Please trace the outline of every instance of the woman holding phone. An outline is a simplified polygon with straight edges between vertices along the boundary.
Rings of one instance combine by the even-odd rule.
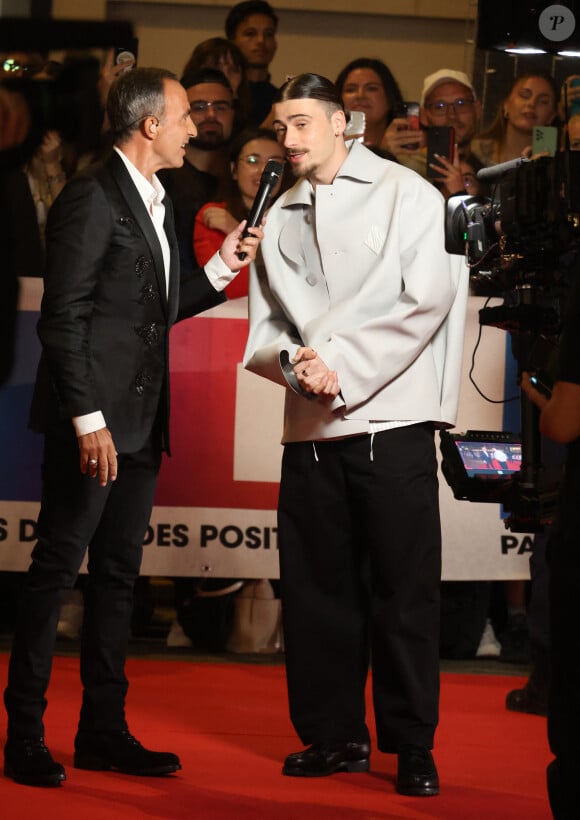
[[[533,129],[537,126],[549,126],[557,115],[558,89],[552,77],[541,73],[529,73],[516,78],[510,90],[499,107],[493,122],[477,137],[472,142],[472,150],[486,166],[492,165],[513,159],[530,153]]]
[[[365,115],[366,124],[363,143],[369,147],[380,147],[385,131],[403,102],[402,94],[396,81],[391,72],[384,62],[375,58],[359,58],[347,64],[338,75],[335,83],[346,111],[362,111]]]
[[[482,133],[471,141],[471,156],[481,167],[485,167],[532,154],[532,136],[534,127],[550,125],[556,117],[558,93],[556,84],[549,75],[539,74],[526,74],[515,79],[510,90],[500,105],[493,121]],[[463,174],[460,158],[456,155],[452,161],[441,155],[428,157],[429,175],[446,197],[452,194],[462,193],[466,186],[462,182]]]

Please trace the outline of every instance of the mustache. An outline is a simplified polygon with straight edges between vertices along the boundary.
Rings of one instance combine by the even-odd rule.
[[[222,123],[215,119],[205,119],[200,122],[196,124],[198,129],[203,126],[210,125],[214,127],[219,127],[223,131],[223,127]]]

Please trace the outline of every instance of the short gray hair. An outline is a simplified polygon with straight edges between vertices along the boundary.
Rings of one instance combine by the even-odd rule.
[[[154,116],[161,120],[165,111],[165,97],[164,80],[177,80],[176,75],[166,69],[152,68],[135,68],[122,73],[115,81],[111,87],[107,101],[107,111],[111,132],[116,143],[123,143],[127,141],[147,116]]]

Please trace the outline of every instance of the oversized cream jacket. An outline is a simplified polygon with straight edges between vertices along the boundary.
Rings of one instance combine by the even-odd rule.
[[[448,255],[444,248],[444,201],[439,192],[413,171],[379,157],[355,141],[332,184],[316,186],[315,198],[311,184],[304,178],[277,200],[268,214],[261,261],[251,268],[249,305],[250,328],[243,364],[251,371],[287,387],[283,442],[323,439],[369,431],[369,421],[432,421],[442,428],[454,425],[457,410],[469,274],[462,258]],[[329,368],[337,371],[341,394],[330,404],[305,397],[298,388],[289,363],[300,344],[314,348]]]

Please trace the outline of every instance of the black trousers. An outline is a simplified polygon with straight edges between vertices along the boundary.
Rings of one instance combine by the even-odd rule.
[[[432,425],[422,424],[337,441],[292,443],[284,448],[278,522],[287,677],[291,718],[303,744],[329,740],[362,742],[368,740],[364,694],[369,662],[372,658],[374,708],[379,749],[393,753],[406,742],[431,747],[438,718],[439,682],[439,598],[441,567],[441,546],[437,470]]]
[[[38,737],[44,735],[43,720],[60,608],[63,592],[73,587],[88,546],[89,553],[80,662],[83,696],[79,728],[104,731],[126,728],[124,705],[128,684],[124,671],[130,628],[134,584],[140,568],[144,535],[149,521],[161,456],[160,446],[151,441],[138,453],[119,456],[118,479],[105,487],[80,473],[78,445],[70,424],[61,430],[45,437],[42,498],[38,524],[38,538],[24,586],[9,667],[8,683],[4,697],[8,715],[8,737]]]

